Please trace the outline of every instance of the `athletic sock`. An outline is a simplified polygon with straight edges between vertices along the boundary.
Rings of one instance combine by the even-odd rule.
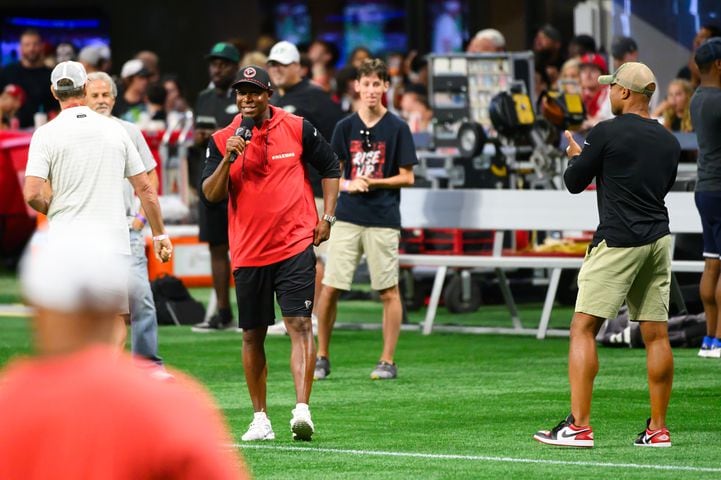
[[[297,403],[295,409],[295,410],[299,411],[306,410],[304,411],[309,411],[309,407],[308,404],[304,403]]]

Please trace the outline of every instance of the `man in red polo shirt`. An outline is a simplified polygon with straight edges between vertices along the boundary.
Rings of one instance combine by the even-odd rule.
[[[236,102],[241,113],[225,128],[215,133],[209,143],[202,183],[203,200],[212,203],[228,200],[230,253],[239,311],[239,326],[243,332],[242,358],[247,383],[255,414],[248,430],[242,437],[243,441],[272,440],[275,436],[266,412],[266,389],[267,367],[264,342],[268,326],[275,323],[274,294],[278,301],[291,342],[291,366],[296,392],[296,408],[292,411],[291,428],[294,439],[310,440],[314,430],[308,405],[312,385],[315,360],[315,346],[311,324],[314,297],[315,255],[312,248],[329,238],[338,194],[340,172],[338,160],[330,146],[307,120],[269,105],[272,89],[268,72],[257,66],[242,67],[233,86],[237,93]],[[324,213],[319,221],[308,173],[308,164],[313,165],[322,177]],[[243,134],[252,133],[252,139]]]

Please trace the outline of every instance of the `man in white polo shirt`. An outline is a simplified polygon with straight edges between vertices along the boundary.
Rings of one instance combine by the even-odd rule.
[[[152,186],[138,152],[124,128],[117,122],[93,111],[85,105],[86,73],[82,64],[75,62],[61,62],[51,73],[52,93],[59,102],[62,111],[55,119],[35,131],[30,144],[24,188],[25,201],[34,209],[48,216],[50,234],[95,231],[101,239],[110,239],[112,251],[127,256],[131,254],[123,193],[123,181],[127,177],[139,198],[152,230],[155,254],[162,261],[168,261],[172,252],[172,245],[165,233],[156,192]]]

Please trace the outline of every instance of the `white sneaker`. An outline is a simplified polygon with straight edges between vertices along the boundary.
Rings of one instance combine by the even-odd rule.
[[[255,412],[253,421],[250,424],[246,433],[242,435],[241,440],[244,441],[252,441],[273,440],[275,439],[275,435],[272,429],[271,423],[265,412]]]
[[[277,321],[274,325],[268,327],[267,332],[268,335],[287,335],[287,329],[283,320],[279,320],[281,321]]]
[[[268,327],[267,332],[268,335],[287,335],[287,329],[285,324],[283,320],[279,320],[273,325]],[[316,315],[312,313],[311,320],[313,333],[317,333],[318,325],[318,321]]]
[[[291,411],[293,416],[290,422],[291,431],[293,436],[293,440],[310,441],[314,431],[314,425],[311,419],[311,415],[309,409],[298,406]]]

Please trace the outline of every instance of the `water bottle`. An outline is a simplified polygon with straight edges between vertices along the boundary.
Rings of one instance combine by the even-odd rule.
[[[44,110],[44,106],[40,105],[39,109],[34,115],[34,126],[36,129],[41,126],[47,123],[48,118],[47,115]]]

